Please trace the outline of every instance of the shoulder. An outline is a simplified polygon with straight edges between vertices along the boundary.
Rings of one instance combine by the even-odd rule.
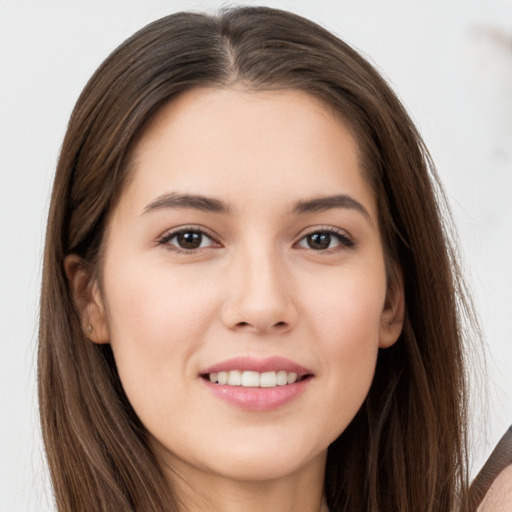
[[[508,512],[512,511],[512,465],[509,465],[498,475],[490,487],[477,511],[479,512]]]
[[[473,482],[469,491],[469,495],[471,506],[471,511],[477,509],[478,512],[512,512],[512,428],[511,426],[500,440],[487,461]]]

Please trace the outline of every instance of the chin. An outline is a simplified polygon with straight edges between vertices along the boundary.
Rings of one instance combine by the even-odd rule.
[[[283,453],[276,456],[265,453],[263,447],[258,450],[250,450],[252,453],[239,454],[235,452],[221,461],[216,461],[215,465],[211,467],[211,471],[230,480],[253,482],[257,481],[262,482],[274,481],[285,478],[306,469],[307,467],[319,464],[323,467],[325,463],[326,454],[326,450],[314,455],[307,454],[307,455],[296,452],[292,454]]]
[[[228,449],[220,448],[215,456],[210,459],[217,472],[231,479],[246,481],[266,481],[279,479],[295,473],[312,465],[320,464],[324,466],[330,438],[314,439],[310,432],[278,433],[265,432],[258,434],[249,430],[242,439],[235,439],[231,438]]]
[[[181,450],[176,443],[172,443],[173,449],[166,443],[155,443],[154,448],[162,454],[168,466],[175,468],[178,472],[186,467],[205,475],[226,480],[242,482],[273,481],[281,479],[311,467],[321,468],[322,474],[330,439],[321,439],[313,440],[311,434],[296,432],[290,436],[282,433],[256,432],[249,427],[239,436],[212,436],[181,444],[182,448],[186,446],[193,448]]]

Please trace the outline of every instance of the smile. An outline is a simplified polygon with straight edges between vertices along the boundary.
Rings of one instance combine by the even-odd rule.
[[[210,382],[222,385],[261,388],[270,388],[278,386],[284,386],[289,384],[293,384],[306,376],[299,377],[296,372],[287,372],[286,370],[262,372],[250,371],[233,370],[229,371],[214,372],[207,374]]]
[[[248,411],[269,411],[277,409],[298,398],[308,387],[314,376],[312,371],[288,359],[280,357],[273,357],[261,359],[250,357],[238,357],[207,368],[199,375],[209,391],[218,398],[236,408]]]

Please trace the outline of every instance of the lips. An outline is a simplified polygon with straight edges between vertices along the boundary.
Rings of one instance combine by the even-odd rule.
[[[236,407],[251,411],[267,411],[283,406],[300,395],[306,388],[313,375],[312,371],[286,358],[276,357],[261,359],[250,357],[237,357],[206,368],[200,375],[207,388],[219,398],[230,403]]]
[[[234,370],[245,371],[251,371],[260,373],[273,371],[276,372],[280,371],[293,372],[300,376],[312,374],[312,371],[286,358],[274,356],[269,358],[259,359],[252,357],[239,357],[230,359],[207,368],[201,373],[205,375],[216,372],[229,372]]]
[[[219,372],[212,372],[208,374],[210,382],[222,385],[253,387],[260,387],[265,388],[293,384],[300,378],[296,372],[288,372],[284,370],[264,372],[260,373],[255,371],[250,371],[232,370],[228,372],[223,371]]]

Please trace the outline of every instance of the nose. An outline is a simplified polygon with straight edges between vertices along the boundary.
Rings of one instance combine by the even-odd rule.
[[[231,330],[252,332],[258,334],[283,334],[292,330],[297,323],[298,315],[294,300],[292,283],[284,262],[280,260],[278,256],[270,251],[242,255],[235,261],[231,262],[229,276],[226,282],[228,297],[223,306],[222,317],[224,324]]]

